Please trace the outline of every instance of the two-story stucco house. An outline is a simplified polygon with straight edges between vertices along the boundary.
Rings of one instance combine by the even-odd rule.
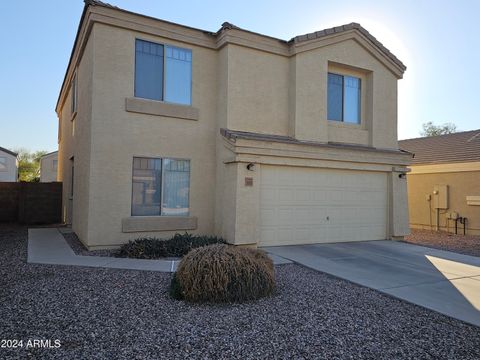
[[[7,149],[0,147],[0,182],[17,182],[18,178],[18,165],[17,154]]]
[[[354,23],[296,37],[287,41],[251,32],[225,22],[217,32],[205,31],[126,11],[98,1],[87,0],[56,108],[59,119],[59,179],[64,185],[64,218],[89,248],[115,246],[140,236],[166,237],[184,231],[222,236],[233,244],[267,246],[271,245],[401,238],[409,232],[405,172],[412,155],[397,149],[397,83],[407,68],[359,24]]]
[[[40,158],[40,182],[53,182],[57,181],[58,157],[58,151],[54,151],[46,154]]]

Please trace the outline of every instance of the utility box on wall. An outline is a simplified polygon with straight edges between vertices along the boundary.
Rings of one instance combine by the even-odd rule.
[[[436,209],[448,209],[448,185],[440,184],[436,184],[435,186],[434,184],[433,199],[433,208]]]

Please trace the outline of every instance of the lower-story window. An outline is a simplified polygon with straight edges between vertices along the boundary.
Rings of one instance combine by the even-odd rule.
[[[188,160],[161,158],[156,158],[134,157],[133,162],[132,193],[132,216],[153,216],[157,215],[170,216],[188,216],[189,212],[190,165],[190,161]]]

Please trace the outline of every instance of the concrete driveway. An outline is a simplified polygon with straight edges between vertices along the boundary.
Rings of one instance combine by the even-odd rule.
[[[452,317],[480,326],[480,258],[400,242],[384,240],[380,241],[269,247],[263,248],[268,252],[289,259],[307,267],[333,275],[377,290],[407,301],[439,312]]]

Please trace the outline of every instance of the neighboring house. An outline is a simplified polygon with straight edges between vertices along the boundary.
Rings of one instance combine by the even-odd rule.
[[[463,218],[467,218],[466,223],[466,234],[480,234],[480,129],[451,134],[431,137],[404,140],[399,142],[400,147],[415,154],[408,177],[408,189],[410,224],[411,228],[454,231],[455,225],[455,220],[457,220],[458,233],[463,233]]]
[[[17,154],[7,149],[0,147],[0,182],[18,182],[18,165]]]
[[[300,36],[287,41],[251,32],[225,22],[217,32],[205,31],[125,11],[97,1],[86,2],[56,109],[59,119],[59,179],[64,185],[64,217],[88,248],[115,246],[141,236],[167,237],[178,231],[220,235],[231,243],[265,246],[273,245],[400,238],[409,233],[405,174],[412,155],[397,149],[397,81],[402,78],[405,66],[360,25],[355,23]]]
[[[40,164],[40,182],[57,182],[58,158],[58,150],[44,155],[41,157]]]

